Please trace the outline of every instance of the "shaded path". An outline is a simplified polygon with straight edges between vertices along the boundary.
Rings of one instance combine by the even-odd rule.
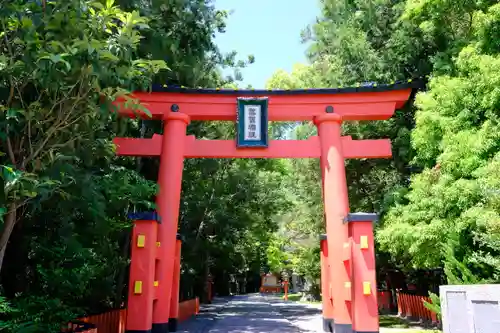
[[[236,296],[229,299],[218,299],[212,305],[203,308],[203,312],[196,318],[179,326],[179,332],[186,333],[303,333],[308,332],[312,333],[321,332],[321,310],[316,308],[312,308],[296,303],[285,303],[276,298],[272,297],[256,295],[247,295],[243,296]]]
[[[294,302],[286,302],[281,299],[282,298],[272,297],[269,300],[272,305],[276,309],[295,326],[299,328],[300,332],[309,333],[323,332],[322,325],[323,327],[322,304],[313,304]]]
[[[213,299],[213,304],[202,306],[200,314],[192,319],[180,324],[178,333],[323,333],[322,324],[321,304],[308,304],[293,302],[284,302],[281,298],[274,296],[247,295]],[[402,328],[394,328],[380,327],[380,333],[436,333],[440,331],[426,330],[420,327]]]

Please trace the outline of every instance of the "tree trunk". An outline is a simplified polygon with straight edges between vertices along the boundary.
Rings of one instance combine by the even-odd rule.
[[[0,272],[1,272],[7,245],[17,220],[17,205],[14,201],[8,205],[8,212],[7,212],[3,228],[0,235]]]

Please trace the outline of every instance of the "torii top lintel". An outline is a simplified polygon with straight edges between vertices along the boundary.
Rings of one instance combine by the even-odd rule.
[[[154,87],[153,92],[134,92],[131,96],[139,101],[151,114],[153,119],[162,119],[172,112],[172,108],[189,116],[191,120],[215,120],[236,121],[237,97],[261,97],[265,96],[269,98],[269,111],[268,120],[273,121],[311,121],[317,116],[325,113],[328,106],[333,107],[333,112],[341,116],[344,121],[369,120],[382,120],[389,119],[393,114],[395,110],[402,107],[408,99],[413,89],[419,86],[418,80],[404,83],[397,83],[389,85],[375,85],[347,88],[323,89],[275,90],[241,90],[219,89],[198,89],[175,87]],[[121,106],[118,112],[124,115],[134,116],[139,112]],[[120,105],[120,101],[114,104]]]

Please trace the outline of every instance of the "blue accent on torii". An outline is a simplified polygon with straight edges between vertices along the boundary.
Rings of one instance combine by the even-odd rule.
[[[138,212],[128,213],[127,217],[132,220],[143,220],[156,221],[161,224],[161,218],[159,214],[155,211],[151,211],[153,212]]]

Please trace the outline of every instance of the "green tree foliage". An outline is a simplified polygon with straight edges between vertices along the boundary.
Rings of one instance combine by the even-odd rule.
[[[215,9],[212,0],[103,1],[13,1],[0,6],[0,189],[0,294],[1,327],[13,332],[57,332],[60,323],[79,316],[122,306],[126,300],[128,255],[131,223],[126,218],[127,212],[153,209],[159,159],[116,158],[112,141],[113,136],[148,137],[163,130],[161,121],[119,119],[110,111],[109,102],[133,89],[148,89],[152,83],[197,87],[236,86],[241,76],[239,70],[255,61],[252,55],[242,61],[234,51],[223,55],[214,43],[213,34],[224,31],[227,12]],[[402,270],[443,268],[449,283],[498,282],[500,269],[499,180],[500,156],[498,144],[500,6],[493,0],[470,1],[418,0],[323,0],[317,22],[304,30],[302,38],[311,43],[308,65],[297,65],[290,74],[279,70],[267,83],[270,88],[338,87],[370,81],[388,82],[416,77],[428,77],[428,86],[389,121],[345,123],[343,132],[356,138],[391,138],[394,158],[387,160],[352,160],[346,162],[351,210],[382,212],[382,223],[377,233],[378,269],[397,268]],[[185,237],[182,262],[182,297],[203,296],[207,278],[213,276],[218,294],[228,294],[232,283],[259,287],[259,272],[266,267],[274,271],[292,269],[315,284],[320,273],[318,235],[324,232],[320,171],[316,160],[247,160],[195,159],[185,161],[179,229]],[[187,130],[201,139],[234,139],[234,126],[222,122],[192,123]],[[272,124],[272,137],[305,139],[317,132],[313,125],[306,123]],[[235,74],[226,78],[221,75],[223,67],[233,68]]]
[[[430,302],[426,301],[423,303],[426,308],[433,312],[437,314],[439,320],[441,320],[442,312],[441,313],[440,297],[436,294],[435,294],[431,292],[429,294]]]
[[[280,165],[281,161],[265,160],[232,160],[198,159],[188,161],[185,169],[182,194],[180,232],[187,237],[187,244],[194,244],[185,248],[183,258],[186,258],[186,267],[182,269],[187,279],[193,281],[193,286],[203,286],[209,274],[214,276],[216,292],[222,295],[229,292],[228,286],[232,276],[243,284],[245,280],[255,287],[260,286],[259,272],[266,264],[266,247],[271,241],[270,236],[278,227],[273,217],[277,214],[287,209],[288,201],[282,189],[282,179],[286,170]],[[211,128],[205,137],[210,139],[227,138],[216,129],[230,132],[226,125],[219,125]]]
[[[224,56],[214,45],[213,36],[216,31],[223,31],[226,13],[215,9],[210,1],[105,1],[12,1],[0,7],[0,165],[1,169],[0,226],[0,261],[2,265],[0,285],[0,328],[13,332],[58,332],[61,324],[77,317],[123,306],[126,300],[131,222],[126,219],[127,212],[154,209],[158,159],[116,158],[112,141],[114,136],[147,137],[161,132],[162,122],[152,120],[134,121],[116,118],[108,104],[116,98],[134,89],[148,89],[151,83],[160,83],[212,87],[233,84],[238,77],[238,69],[253,62],[253,56],[241,62],[234,52]],[[224,279],[231,274],[241,279],[259,280],[258,273],[265,260],[265,243],[276,226],[271,217],[287,207],[280,189],[281,175],[285,170],[279,163],[256,160],[186,160],[181,207],[180,230],[185,236],[182,265],[183,297],[203,296],[203,289],[208,273],[214,275],[221,293],[229,292]],[[188,130],[200,138],[230,138],[234,136],[234,127],[223,123],[193,123]],[[235,68],[235,78],[222,78],[220,71],[223,66]]]
[[[164,61],[139,59],[134,55],[141,39],[141,30],[148,29],[147,20],[136,12],[124,12],[111,1],[104,3],[93,1],[42,2],[13,1],[1,7],[0,80],[2,155],[0,162],[2,169],[2,225],[0,237],[0,260],[4,292],[12,302],[14,319],[8,324],[13,331],[48,331],[59,328],[60,321],[76,316],[86,302],[97,308],[122,302],[115,294],[119,275],[125,275],[126,256],[107,262],[120,251],[120,233],[129,226],[125,219],[126,212],[135,207],[151,207],[150,199],[156,187],[123,165],[113,163],[114,150],[111,140],[115,132],[114,117],[102,103],[113,100],[132,88],[147,87],[155,73],[167,67]]]
[[[321,2],[321,14],[316,23],[304,30],[302,38],[311,43],[308,65],[297,65],[290,73],[276,72],[269,82],[270,87],[283,88],[339,87],[370,81],[387,82],[418,77],[431,77],[427,88],[388,121],[344,123],[344,133],[357,139],[370,138],[390,138],[393,143],[393,158],[389,160],[354,160],[346,162],[351,211],[374,211],[382,213],[381,227],[377,233],[379,271],[396,267],[408,273],[415,269],[443,268],[450,283],[472,283],[480,281],[498,281],[498,219],[496,170],[498,161],[498,100],[499,6],[496,1],[368,0],[344,1],[326,0]],[[311,123],[293,127],[299,132],[306,128],[309,133],[315,133]],[[310,199],[319,197],[321,189],[311,187]],[[316,165],[310,164],[308,173],[316,172]]]
[[[268,255],[268,260],[275,262],[277,258],[288,260],[291,264],[279,266],[270,265],[278,270],[284,270],[290,267],[293,272],[304,277],[308,284],[312,287],[310,291],[317,294],[319,289],[318,280],[320,276],[319,251],[319,235],[324,232],[323,208],[321,194],[321,175],[318,160],[308,159],[286,160],[288,170],[287,179],[284,183],[286,192],[291,204],[290,210],[283,214],[275,216],[280,226],[274,237],[282,242],[282,246],[273,249],[273,255]],[[279,70],[268,80],[267,87],[271,89],[298,89],[312,87],[320,87],[322,83],[321,78],[314,73],[311,66],[296,64],[290,74]],[[316,134],[316,127],[309,123],[298,124],[294,123],[282,123],[275,126],[274,134],[276,138],[297,139],[302,140]]]
[[[494,171],[498,164],[498,95],[497,90],[499,57],[481,54],[475,43],[469,47],[465,47],[454,62],[457,74],[453,77],[445,75],[437,77],[430,82],[429,91],[417,96],[418,111],[416,115],[416,127],[412,134],[412,141],[417,153],[416,162],[427,167],[422,173],[413,177],[410,191],[387,216],[387,228],[378,234],[382,245],[395,255],[402,254],[416,267],[437,267],[445,259],[445,267],[450,259],[446,257],[447,247],[433,246],[437,243],[445,245],[452,241],[456,249],[454,257],[465,263],[476,277],[498,279],[498,236],[498,173]]]

